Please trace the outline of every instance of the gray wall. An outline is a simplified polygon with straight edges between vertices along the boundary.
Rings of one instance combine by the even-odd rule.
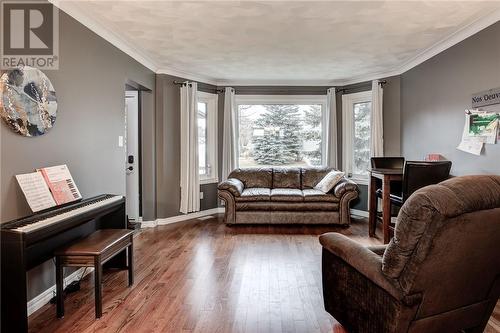
[[[29,209],[14,177],[15,174],[30,172],[39,167],[61,164],[67,164],[83,196],[88,197],[102,193],[125,194],[125,148],[118,148],[118,135],[124,135],[124,96],[125,84],[129,79],[155,91],[155,74],[135,61],[64,13],[60,11],[60,70],[45,71],[55,88],[58,99],[58,116],[54,127],[48,134],[34,138],[26,138],[14,133],[7,128],[3,122],[0,126],[1,148],[1,218],[3,222],[29,214]],[[29,293],[30,298],[45,290],[54,283],[53,262],[49,262],[29,272]],[[153,109],[154,92],[145,98],[143,114],[150,120]],[[144,128],[143,133],[151,132],[152,128]]]
[[[163,74],[159,74],[156,78],[156,162],[157,169],[156,188],[157,218],[164,218],[180,215],[179,211],[180,203],[180,86],[173,84],[174,80],[181,81],[186,81],[186,79]],[[217,192],[216,194],[217,183],[201,185],[201,190],[204,194],[204,199],[201,200],[200,205],[201,209],[204,210],[217,207]],[[198,88],[201,91],[216,93],[216,87],[209,84],[199,83]],[[219,125],[218,129],[220,138],[222,129],[221,120],[222,114],[218,114]],[[223,104],[223,94],[219,96],[219,106]],[[224,109],[219,108],[219,112]]]
[[[500,144],[486,146],[482,155],[478,156],[459,151],[456,147],[460,141],[464,125],[464,109],[471,108],[471,94],[493,88],[500,87],[500,22],[493,25],[408,71],[401,76],[401,106],[402,153],[408,159],[422,159],[427,153],[439,153],[453,162],[452,175],[495,173],[500,175]],[[500,111],[500,104],[490,108]]]

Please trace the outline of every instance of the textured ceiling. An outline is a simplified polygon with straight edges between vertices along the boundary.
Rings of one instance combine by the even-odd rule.
[[[161,69],[171,69],[203,76],[219,81],[271,81],[275,80],[308,81],[340,81],[393,70],[402,66],[420,53],[499,7],[499,2],[470,1],[466,2],[444,1],[388,1],[353,2],[345,1],[326,2],[306,1],[202,1],[194,2],[178,1],[174,2],[158,1],[89,1],[76,4],[80,11],[109,30],[150,59]]]

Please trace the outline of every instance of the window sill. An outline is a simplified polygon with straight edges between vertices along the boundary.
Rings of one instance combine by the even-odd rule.
[[[199,184],[200,182],[200,185],[210,184],[215,183],[219,183],[218,178],[208,178],[206,179],[200,179]]]

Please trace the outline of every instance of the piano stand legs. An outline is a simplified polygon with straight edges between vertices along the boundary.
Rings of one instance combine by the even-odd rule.
[[[94,295],[95,301],[95,317],[99,319],[102,315],[102,272],[103,268],[101,263],[100,256],[96,256],[95,261],[95,297]]]
[[[63,293],[64,285],[63,266],[60,261],[60,257],[56,257],[56,289],[57,317],[61,319],[64,315],[64,297]]]

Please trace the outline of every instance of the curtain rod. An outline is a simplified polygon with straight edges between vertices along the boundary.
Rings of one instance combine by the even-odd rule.
[[[173,83],[174,85],[178,85],[182,86],[187,85],[191,85],[191,82],[187,81],[180,81],[174,80]],[[226,90],[222,89],[215,89],[216,93],[222,93]]]
[[[358,86],[353,86],[355,87],[347,88],[335,88],[335,92],[338,93],[344,93],[344,92],[358,88]],[[382,80],[377,83],[381,86],[383,86],[388,83],[386,80]]]
[[[179,85],[183,86],[189,84],[191,84],[191,82],[187,81],[180,81],[174,80],[173,83],[175,85]]]

